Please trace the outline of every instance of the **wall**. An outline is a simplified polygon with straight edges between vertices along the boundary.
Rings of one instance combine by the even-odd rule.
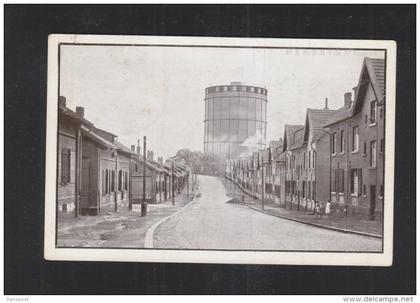
[[[64,119],[60,117],[59,120],[58,153],[57,156],[57,199],[58,215],[64,215],[73,213],[76,201],[76,137],[77,127]],[[61,180],[62,170],[62,149],[65,148],[70,149],[70,182],[64,184]]]

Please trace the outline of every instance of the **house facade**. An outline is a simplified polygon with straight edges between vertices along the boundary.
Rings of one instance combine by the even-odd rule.
[[[286,166],[285,189],[285,206],[290,209],[300,209],[302,189],[302,172],[303,156],[306,146],[303,141],[304,129],[304,125],[285,125],[283,150],[286,154]]]
[[[362,216],[372,220],[381,217],[383,211],[384,159],[385,143],[384,139],[385,97],[384,74],[384,59],[377,59],[365,58],[363,64],[358,83],[354,90],[354,98],[352,102],[350,92],[346,95],[344,107],[340,109],[339,115],[325,126],[330,135],[331,159],[331,179],[330,188],[331,200],[336,212],[347,215]]]
[[[81,125],[86,122],[73,112],[66,107],[66,99],[60,96],[58,110],[58,143],[57,166],[57,214],[60,216],[75,215],[77,204],[78,206],[80,187],[80,165],[81,143]]]
[[[329,175],[330,171],[329,142],[329,137],[323,127],[328,121],[335,117],[337,111],[328,109],[327,99],[324,109],[307,109],[304,130],[304,143],[306,143],[306,150],[303,151],[302,160],[303,162],[298,165],[303,168],[302,175],[302,197],[304,201],[305,209],[314,210],[316,200],[324,205],[329,199]]]

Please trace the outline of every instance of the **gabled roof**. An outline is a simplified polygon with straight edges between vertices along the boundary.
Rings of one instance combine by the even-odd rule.
[[[305,122],[304,143],[308,141],[311,136],[314,142],[318,138],[325,132],[323,128],[325,124],[336,116],[338,112],[337,110],[323,109],[307,109],[307,113]]]
[[[293,144],[292,145],[289,149],[289,150],[293,150],[298,148],[302,146],[304,143],[304,127],[302,127],[294,132],[292,136],[292,140]]]
[[[361,110],[367,89],[370,83],[371,83],[378,102],[384,101],[385,95],[385,59],[377,59],[365,57],[363,63],[358,83],[356,87],[355,96],[355,100],[350,108],[341,107],[337,112],[337,115],[325,124],[324,126],[329,126],[345,120],[358,114]]]
[[[92,123],[75,112],[71,110],[64,105],[62,105],[59,103],[58,109],[60,114],[67,117],[76,123],[79,123],[86,126],[93,126],[93,123]]]
[[[378,102],[384,101],[385,91],[385,59],[376,59],[365,57],[364,61],[359,79],[358,88],[356,92],[355,102],[352,112],[353,116],[359,113],[361,109],[369,83],[371,83],[373,88],[374,93]]]
[[[114,143],[99,135],[95,130],[96,130],[94,126],[92,125],[90,128],[86,126],[82,125],[81,128],[82,134],[84,135],[98,144],[103,147],[108,148],[118,149],[118,148]]]
[[[294,142],[293,138],[296,131],[303,129],[304,126],[302,125],[292,125],[286,124],[284,128],[283,148],[283,151],[289,150],[294,144],[293,142]]]

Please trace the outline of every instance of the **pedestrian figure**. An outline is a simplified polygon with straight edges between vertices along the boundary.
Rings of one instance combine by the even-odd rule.
[[[319,218],[318,217],[322,218],[321,207],[319,201],[316,201],[315,208],[315,218]]]
[[[331,207],[331,202],[328,200],[326,204],[325,210],[325,214],[326,218],[328,218],[330,213]]]

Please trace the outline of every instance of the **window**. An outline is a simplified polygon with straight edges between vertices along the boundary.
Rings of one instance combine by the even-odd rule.
[[[315,202],[316,198],[316,181],[312,181],[312,200],[314,200]]]
[[[376,141],[371,141],[370,144],[370,167],[376,167]]]
[[[315,168],[315,151],[312,151],[312,168]]]
[[[336,133],[335,131],[332,135],[332,154],[335,155],[336,153]]]
[[[384,147],[385,142],[384,144],[384,139],[382,138],[380,142],[380,153],[384,153],[385,145]]]
[[[109,171],[107,168],[105,171],[105,193],[109,193]]]
[[[338,191],[340,193],[344,193],[344,169],[337,169],[335,170],[334,171],[334,177],[333,190],[334,192]]]
[[[237,91],[237,87],[235,86],[232,87],[233,91]]]
[[[101,182],[102,180],[101,189],[102,195],[105,195],[106,191],[106,170],[103,169],[101,175]]]
[[[359,128],[358,126],[354,126],[353,129],[353,135],[352,146],[352,150],[353,152],[357,152],[359,149]]]
[[[344,153],[344,130],[341,130],[340,133],[340,153]]]
[[[340,169],[339,172],[339,179],[338,177],[339,181],[338,188],[339,193],[344,193],[344,169]]]
[[[115,170],[112,170],[111,173],[111,192],[115,192]]]
[[[380,191],[379,196],[382,197],[384,196],[384,189],[383,185],[380,185]]]
[[[364,142],[363,147],[363,154],[365,157],[366,154],[367,146],[366,142]]]
[[[359,195],[361,194],[362,186],[361,187],[362,181],[362,169],[352,169],[351,172],[351,193],[354,195]]]
[[[124,173],[124,190],[128,190],[128,177],[129,179],[128,174],[128,173],[126,170]]]
[[[71,181],[71,177],[70,173],[71,169],[70,170],[71,162],[71,150],[67,148],[62,148],[61,161],[61,182],[62,184],[66,184],[70,182]]]
[[[123,175],[123,171],[121,170],[119,170],[118,175],[118,191],[122,191]]]
[[[306,152],[304,152],[303,155],[303,168],[306,169]],[[309,152],[310,154],[310,151]]]
[[[363,195],[366,195],[366,185],[363,185]]]
[[[223,89],[223,91],[228,91],[228,87],[226,86],[224,86]]]
[[[372,101],[370,104],[370,115],[369,120],[370,124],[374,124],[376,121],[376,101]]]

